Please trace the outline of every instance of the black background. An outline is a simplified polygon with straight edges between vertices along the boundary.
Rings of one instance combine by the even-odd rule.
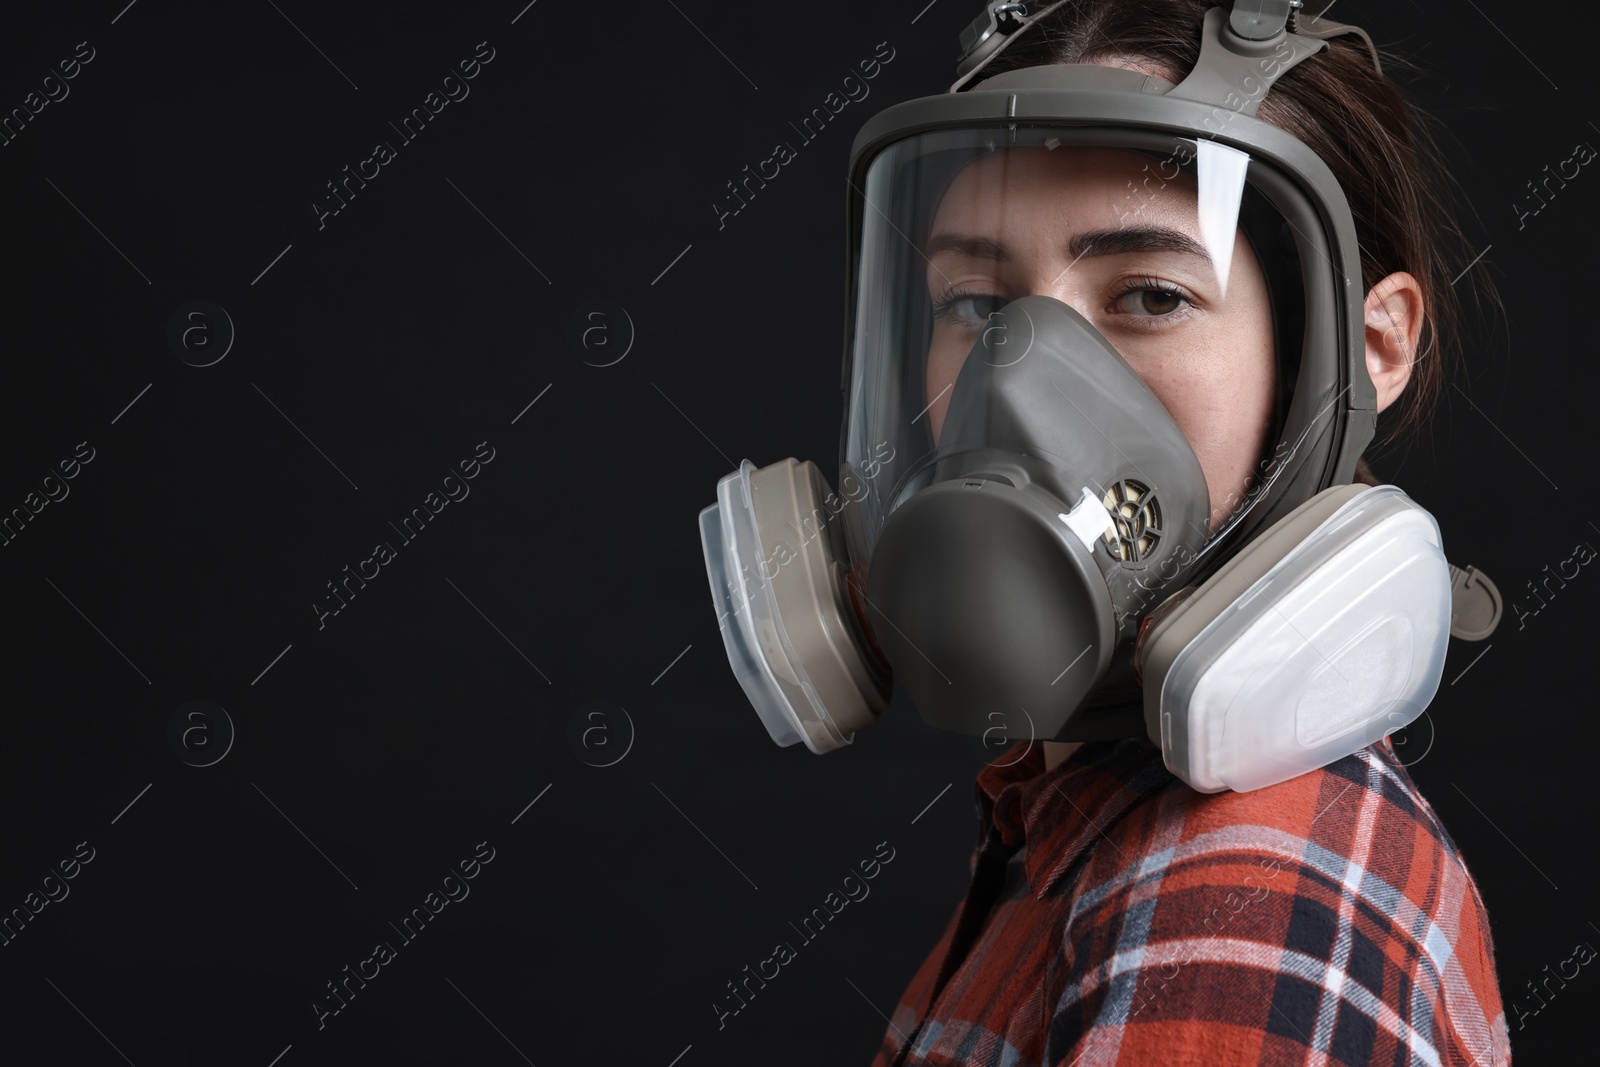
[[[221,5],[118,1],[6,10],[0,50],[0,109],[8,113],[84,40],[96,56],[0,153],[0,260],[4,261],[0,511],[9,512],[84,440],[95,456],[0,554],[5,630],[0,909],[8,913],[84,840],[96,854],[0,954],[4,1054],[38,1064],[558,1063],[867,1063],[899,994],[965,889],[977,744],[924,726],[901,700],[848,751],[823,759],[773,745],[729,672],[709,600],[695,517],[739,459],[837,462],[845,165],[853,131],[881,106],[945,89],[970,1],[787,5],[502,3],[317,7],[302,0]],[[1599,138],[1592,6],[1441,5],[1346,2],[1335,11],[1428,68],[1407,89],[1446,126],[1454,170],[1481,217],[1471,229],[1510,315],[1477,327],[1431,433],[1374,466],[1438,517],[1452,561],[1483,568],[1507,595],[1509,616],[1487,646],[1455,643],[1428,720],[1404,735],[1414,774],[1462,848],[1487,902],[1517,1060],[1548,1064],[1584,1048],[1600,982],[1588,967],[1520,1029],[1511,1004],[1584,941],[1596,945],[1593,663],[1600,579],[1583,572],[1519,629],[1508,603],[1600,531],[1592,502],[1596,390],[1593,261],[1600,176],[1587,169],[1519,231],[1524,184]],[[871,889],[720,1031],[711,1003],[883,841],[896,852]],[[311,1003],[484,840],[496,851],[470,888],[320,1030]],[[719,231],[712,202],[882,42],[895,51],[870,88]],[[312,603],[485,440],[495,452],[471,486],[321,629]],[[323,229],[310,205],[483,42],[495,59]],[[195,299],[223,306],[237,334],[225,359],[194,368],[167,344],[168,320]],[[220,763],[190,767],[168,743],[168,720],[191,699],[221,705],[237,734]],[[596,299],[624,308],[637,336],[625,359],[594,349],[568,340],[574,317]]]

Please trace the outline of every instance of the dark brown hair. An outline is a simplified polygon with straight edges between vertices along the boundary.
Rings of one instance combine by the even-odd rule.
[[[1262,101],[1257,116],[1304,142],[1327,164],[1347,196],[1360,248],[1363,291],[1396,270],[1411,273],[1422,287],[1425,315],[1410,383],[1379,421],[1374,451],[1421,428],[1429,419],[1461,349],[1462,298],[1451,280],[1473,259],[1474,251],[1455,215],[1464,199],[1453,182],[1433,133],[1434,120],[1411,104],[1388,73],[1420,70],[1405,58],[1380,50],[1384,75],[1374,69],[1371,52],[1359,36],[1347,35],[1328,40],[1328,47],[1286,72]],[[1020,36],[981,71],[979,79],[1019,68],[1047,64],[1091,63],[1109,58],[1181,81],[1198,59],[1204,14],[1215,5],[1231,9],[1233,0],[1077,0],[1063,5]],[[1477,306],[1500,306],[1499,296],[1481,269],[1461,279]],[[1326,9],[1322,0],[1309,0],[1308,9]],[[1357,477],[1371,474],[1362,462]]]

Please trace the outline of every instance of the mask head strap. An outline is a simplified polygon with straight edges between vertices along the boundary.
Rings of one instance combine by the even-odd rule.
[[[1382,74],[1376,47],[1365,30],[1323,18],[1334,4],[1329,2],[1318,16],[1300,16],[1304,0],[1238,0],[1230,14],[1218,6],[1207,13],[1201,53],[1193,71],[1170,95],[1216,103],[1253,115],[1269,87],[1287,70],[1325,47],[1328,38],[1349,34],[1360,36],[1371,52],[1374,68]],[[955,93],[968,86],[1011,42],[1069,0],[1045,4],[1030,16],[1028,4],[992,0],[960,34],[962,52],[957,63],[958,78],[947,91]]]

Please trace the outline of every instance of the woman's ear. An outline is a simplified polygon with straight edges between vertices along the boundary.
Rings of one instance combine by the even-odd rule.
[[[1394,272],[1380,280],[1367,295],[1364,307],[1366,367],[1375,387],[1377,410],[1382,412],[1399,396],[1411,378],[1412,365],[1418,360],[1417,348],[1425,316],[1421,285],[1407,272]]]

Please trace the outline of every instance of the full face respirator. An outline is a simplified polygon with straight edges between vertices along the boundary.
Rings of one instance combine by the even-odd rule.
[[[1397,487],[1350,484],[1375,425],[1375,389],[1365,367],[1364,291],[1352,216],[1340,186],[1314,151],[1254,113],[1276,79],[1354,27],[1292,15],[1289,0],[1255,0],[1207,13],[1197,65],[1179,84],[1113,66],[1047,65],[983,76],[989,62],[1057,4],[1028,17],[1026,4],[991,3],[963,35],[959,79],[948,93],[894,105],[865,123],[851,149],[844,429],[837,492],[812,462],[742,463],[699,516],[706,564],[729,663],[775,742],[829,753],[879,717],[895,679],[929,725],[990,739],[1086,741],[1148,736],[1173,772],[1199,791],[1253,790],[1329,764],[1413,722],[1437,692],[1449,637],[1485,638],[1499,617],[1499,594],[1482,574],[1448,565],[1436,520]],[[1269,352],[1260,461],[1241,490],[1213,500],[1200,459],[1158,391],[1173,399],[1173,369],[1236,351],[1241,343]]]

